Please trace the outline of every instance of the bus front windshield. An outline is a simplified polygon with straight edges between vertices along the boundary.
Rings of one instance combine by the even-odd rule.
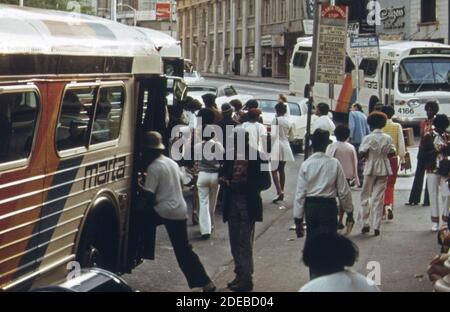
[[[403,60],[400,64],[398,80],[399,84],[399,91],[402,93],[416,93],[430,91],[450,91],[450,58],[430,57],[424,58],[412,58]]]

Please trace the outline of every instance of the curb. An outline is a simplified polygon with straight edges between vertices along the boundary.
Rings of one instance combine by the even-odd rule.
[[[250,82],[261,83],[278,85],[283,86],[289,86],[289,81],[270,80],[262,78],[247,76],[237,76],[221,75],[217,75],[205,73],[201,73],[201,75],[205,78],[211,78],[221,80],[229,80],[246,82]]]

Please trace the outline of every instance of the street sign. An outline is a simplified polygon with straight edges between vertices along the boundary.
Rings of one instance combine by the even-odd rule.
[[[317,59],[316,82],[332,84],[342,84],[344,79],[345,73],[346,43],[347,45],[347,22],[348,8],[345,6],[341,6],[323,5],[321,9],[320,15],[318,47]]]
[[[350,39],[350,54],[356,58],[360,58],[369,57],[378,58],[379,54],[379,40],[377,36],[361,36],[363,37],[352,36]]]

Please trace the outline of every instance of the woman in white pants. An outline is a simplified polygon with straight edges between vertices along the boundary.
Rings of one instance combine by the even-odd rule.
[[[217,201],[217,197],[219,189],[219,169],[220,165],[219,161],[223,160],[224,149],[222,144],[210,136],[206,137],[207,133],[215,133],[218,126],[213,126],[214,119],[214,115],[209,109],[202,109],[197,116],[202,118],[204,130],[203,142],[194,145],[194,160],[198,162],[199,171],[197,184],[199,203],[199,224],[201,235],[203,239],[209,239],[214,225],[215,210]]]
[[[370,231],[369,219],[372,212],[374,232],[375,236],[380,235],[380,229],[384,205],[384,196],[388,180],[388,176],[392,174],[391,166],[387,155],[395,151],[391,137],[383,133],[382,129],[385,127],[387,120],[386,114],[379,112],[374,112],[369,115],[367,121],[373,132],[363,138],[359,151],[365,160],[364,179],[361,195],[361,201],[362,211],[361,215],[363,223],[362,233],[364,234]],[[370,206],[370,199],[372,202],[372,209]]]
[[[427,174],[427,180],[430,199],[431,211],[432,231],[438,231],[439,229],[440,215],[441,217],[441,227],[446,227],[447,225],[449,209],[449,191],[445,178],[438,174],[440,164],[443,160],[447,160],[450,153],[450,137],[446,130],[449,125],[449,120],[445,114],[437,114],[433,122],[434,131],[425,135],[423,139],[423,148],[425,167]]]

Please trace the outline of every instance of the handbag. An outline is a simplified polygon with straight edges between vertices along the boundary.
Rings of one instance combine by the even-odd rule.
[[[441,229],[438,233],[438,244],[441,245],[441,253],[446,253],[449,251],[450,245],[450,233],[449,229],[445,228],[446,229]]]
[[[410,153],[406,151],[404,159],[404,163],[401,166],[401,170],[404,170],[406,172],[407,170],[411,170],[412,168]]]

